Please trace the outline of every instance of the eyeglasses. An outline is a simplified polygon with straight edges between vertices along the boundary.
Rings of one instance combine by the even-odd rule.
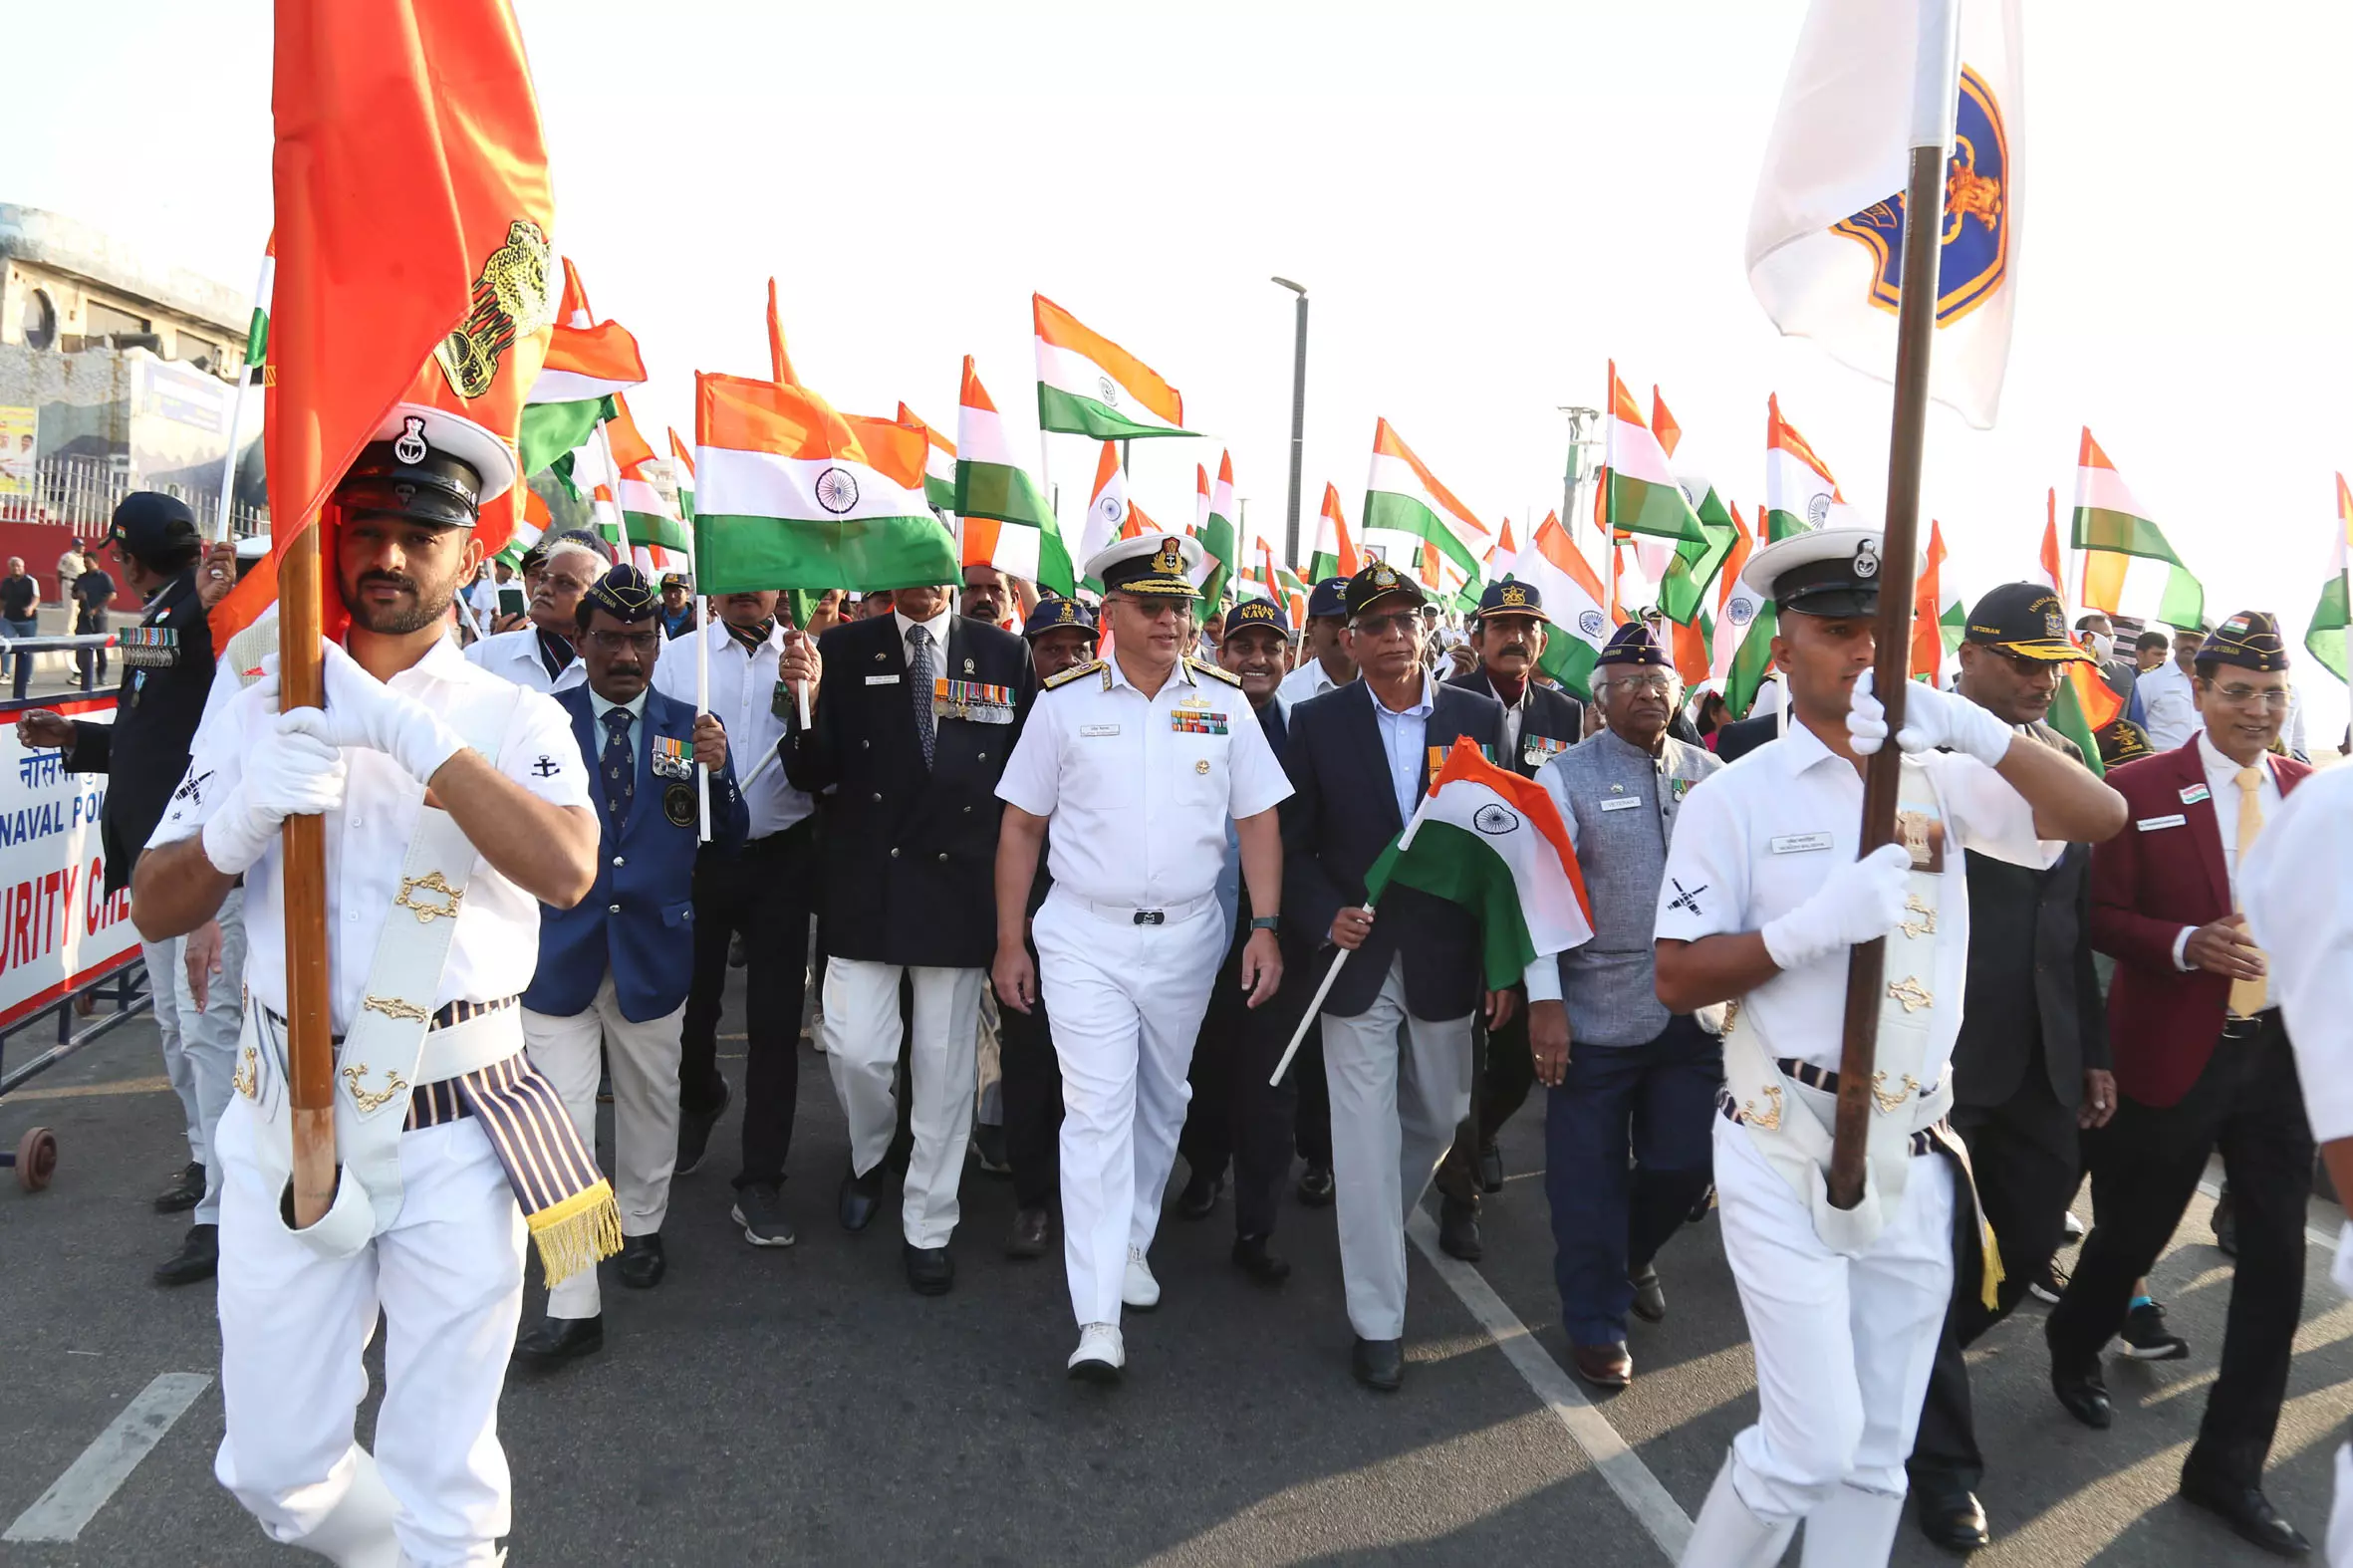
[[[1149,622],[1177,617],[1190,612],[1190,603],[1173,598],[1147,599],[1131,596],[1122,596],[1122,602]]]
[[[1619,677],[1606,683],[1620,688],[1651,695],[1665,695],[1674,689],[1678,683],[1678,677],[1672,673],[1662,671],[1638,676]]]
[[[648,654],[654,653],[661,643],[661,634],[656,631],[642,633],[622,633],[606,631],[588,633],[587,641],[604,653],[615,653],[627,651]]]
[[[1388,615],[1360,617],[1351,623],[1352,630],[1359,634],[1376,640],[1394,635],[1411,632],[1419,627],[1419,617],[1412,613],[1397,613]]]
[[[2244,707],[2258,706],[2283,710],[2289,705],[2290,693],[2287,687],[2253,687],[2241,685],[2219,685],[2209,682],[2209,689],[2233,705]]]

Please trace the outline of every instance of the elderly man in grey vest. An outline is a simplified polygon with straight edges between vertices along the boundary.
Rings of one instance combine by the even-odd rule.
[[[1556,1243],[1555,1271],[1575,1372],[1597,1388],[1621,1388],[1632,1380],[1626,1313],[1659,1322],[1666,1310],[1653,1259],[1709,1183],[1713,1100],[1722,1075],[1719,1007],[1697,1016],[1670,1014],[1654,988],[1653,931],[1675,817],[1688,790],[1722,766],[1711,753],[1666,734],[1683,694],[1670,655],[1652,631],[1637,620],[1621,628],[1598,657],[1591,686],[1606,727],[1550,760],[1538,774],[1571,834],[1589,895],[1595,932],[1589,943],[1529,966],[1530,1040],[1538,1080],[1548,1087],[1546,1182]]]

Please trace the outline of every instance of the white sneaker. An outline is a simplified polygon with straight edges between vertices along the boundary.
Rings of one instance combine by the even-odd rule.
[[[1126,1264],[1122,1290],[1122,1301],[1127,1307],[1140,1311],[1150,1311],[1156,1308],[1161,1298],[1161,1290],[1143,1251],[1131,1246]]]
[[[1119,1329],[1107,1324],[1092,1323],[1082,1325],[1079,1344],[1067,1365],[1072,1379],[1101,1383],[1118,1382],[1125,1362],[1123,1338]]]

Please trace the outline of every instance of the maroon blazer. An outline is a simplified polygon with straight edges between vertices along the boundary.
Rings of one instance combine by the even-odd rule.
[[[2173,961],[2174,942],[2182,927],[2203,925],[2226,916],[2232,909],[2217,811],[2211,798],[2185,803],[2183,792],[2207,784],[2198,741],[2110,771],[2106,781],[2126,798],[2130,815],[2125,831],[2091,849],[2089,925],[2093,947],[2118,959],[2108,1003],[2114,1070],[2120,1090],[2142,1105],[2161,1108],[2178,1104],[2203,1071],[2222,1033],[2230,981],[2205,970],[2179,971]],[[2311,771],[2310,766],[2273,754],[2265,756],[2283,798]],[[2177,826],[2148,827],[2171,816],[2183,819]]]

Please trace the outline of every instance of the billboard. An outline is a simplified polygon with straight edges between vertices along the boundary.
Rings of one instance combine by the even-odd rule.
[[[21,747],[12,724],[0,725],[0,1025],[11,1023],[138,954],[138,938],[131,920],[128,889],[108,898],[103,894],[105,865],[98,824],[109,781],[108,774],[66,773],[60,751]],[[73,718],[112,723],[116,697],[106,695],[57,701],[52,709]]]
[[[30,496],[34,490],[38,424],[37,409],[31,406],[0,404],[0,497]]]

